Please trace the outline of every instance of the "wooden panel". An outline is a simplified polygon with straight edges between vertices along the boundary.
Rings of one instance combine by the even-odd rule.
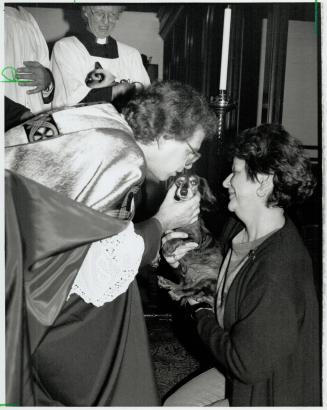
[[[242,57],[241,66],[241,73],[239,97],[239,118],[238,131],[239,131],[256,125],[258,98],[259,79],[260,59],[260,45],[262,22],[261,24],[265,8],[261,8],[256,5],[247,5],[242,7],[242,24],[244,28],[243,33],[241,53]],[[234,88],[234,95],[237,95],[237,91]]]
[[[173,32],[171,32],[166,36],[164,44],[164,56],[163,61],[164,59],[163,78],[166,79],[170,79],[174,77],[172,77],[173,53],[172,55],[173,47]]]
[[[287,44],[288,26],[288,17],[289,5],[285,4],[273,4],[268,13],[267,38],[265,64],[264,89],[263,94],[263,102],[262,123],[281,123],[282,119],[283,100],[285,73]]]
[[[203,71],[204,75],[203,90],[204,94],[208,97],[217,95],[219,87],[220,68],[222,43],[222,36],[224,13],[224,9],[225,5],[221,4],[211,4],[207,6],[205,18],[205,22],[202,41],[203,41],[203,58],[205,62],[205,66]]]
[[[185,13],[181,13],[176,21],[176,23],[174,26],[174,39],[173,50],[174,70],[172,79],[180,81],[185,83],[185,78],[187,66],[186,62],[187,56],[186,50],[187,22],[187,17]]]
[[[202,91],[203,73],[204,62],[202,59],[202,51],[203,45],[201,40],[202,36],[204,22],[204,18],[206,7],[198,4],[191,4],[186,7],[187,24],[186,27],[186,49],[185,58],[186,67],[185,65],[186,73],[187,83],[195,87],[198,91]]]
[[[176,25],[176,21],[179,16],[184,10],[184,6],[178,5],[169,5],[167,4],[161,7],[160,7],[157,15],[159,19],[160,23],[159,33],[164,40],[165,40],[167,35],[172,31],[174,26]]]

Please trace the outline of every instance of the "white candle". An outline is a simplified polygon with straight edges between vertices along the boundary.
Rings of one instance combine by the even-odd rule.
[[[223,38],[222,49],[221,59],[220,80],[220,84],[219,89],[224,90],[226,90],[227,78],[228,63],[229,47],[230,34],[231,16],[231,10],[230,8],[226,8],[224,12]]]

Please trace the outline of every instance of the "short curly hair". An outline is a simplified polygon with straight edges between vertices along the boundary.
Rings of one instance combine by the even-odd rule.
[[[206,137],[210,137],[216,133],[217,127],[217,120],[213,111],[203,96],[190,86],[176,81],[157,81],[135,96],[127,105],[123,110],[124,117],[134,132],[135,139],[145,144],[149,144],[163,136],[167,139],[186,140],[191,137],[198,127],[202,127]]]
[[[239,135],[232,149],[232,156],[245,160],[247,173],[252,182],[256,179],[258,173],[267,174],[273,174],[273,180],[274,186],[273,190],[267,199],[267,207],[272,206],[286,208],[293,204],[302,202],[312,194],[316,184],[311,171],[311,165],[309,159],[305,157],[301,143],[287,132],[282,125],[276,124],[263,124],[257,127],[247,129]]]

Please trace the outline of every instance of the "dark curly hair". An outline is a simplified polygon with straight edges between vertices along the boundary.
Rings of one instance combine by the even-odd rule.
[[[258,173],[269,174],[274,174],[273,178],[274,188],[267,200],[267,206],[276,206],[285,208],[295,203],[299,203],[303,201],[312,194],[316,184],[311,171],[311,165],[309,159],[305,157],[301,143],[293,137],[279,124],[263,124],[257,127],[250,128],[242,132],[238,137],[232,149],[232,155],[238,158],[245,160],[247,174],[253,182],[256,178]]]
[[[154,83],[149,87],[138,94],[131,100],[123,110],[124,117],[132,129],[136,140],[146,144],[155,141],[159,136],[163,136],[168,139],[185,140],[191,137],[195,130],[201,125],[207,138],[216,133],[217,125],[217,120],[214,113],[203,96],[190,86],[176,81],[164,81]]]

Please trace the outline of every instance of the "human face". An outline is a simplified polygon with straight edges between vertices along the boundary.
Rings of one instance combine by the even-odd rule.
[[[190,168],[194,162],[198,159],[200,155],[198,152],[205,137],[205,134],[201,126],[196,130],[188,140],[165,139],[163,136],[159,138],[158,143],[154,142],[150,150],[147,151],[146,157],[148,169],[158,180],[163,181],[167,180],[170,177],[175,176],[178,172],[182,172],[185,167]]]
[[[86,15],[88,20],[88,24],[89,30],[93,33],[95,37],[100,38],[104,38],[108,37],[113,30],[119,18],[120,10],[119,6],[89,6],[86,10]]]
[[[252,181],[249,177],[246,170],[246,162],[242,159],[235,157],[233,161],[232,172],[223,182],[223,186],[228,189],[229,197],[229,201],[228,208],[231,212],[235,212],[238,217],[242,220],[242,216],[255,213],[258,207],[262,205],[262,200],[258,197],[257,192],[260,187],[260,183],[256,180]]]

